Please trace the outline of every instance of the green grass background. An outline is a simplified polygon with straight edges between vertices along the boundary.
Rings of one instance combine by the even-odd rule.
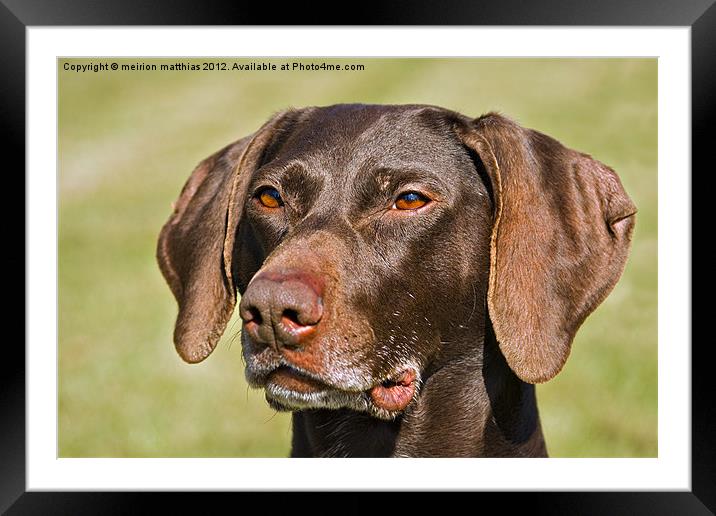
[[[614,167],[639,209],[632,251],[624,275],[614,291],[581,328],[562,374],[538,388],[540,411],[550,454],[557,457],[652,457],[657,455],[657,61],[653,59],[326,59],[326,63],[364,63],[365,72],[118,72],[78,73],[63,70],[59,60],[59,456],[64,457],[150,457],[287,456],[290,442],[290,416],[273,412],[265,403],[261,392],[249,390],[244,380],[236,317],[213,355],[200,365],[184,365],[170,342],[177,306],[157,267],[154,256],[157,235],[194,164],[232,140],[253,132],[270,114],[288,106],[321,105],[343,102],[436,104],[475,116],[496,109]],[[71,64],[104,60],[72,59]]]

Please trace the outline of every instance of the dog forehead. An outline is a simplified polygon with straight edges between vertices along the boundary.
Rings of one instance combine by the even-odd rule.
[[[277,158],[299,158],[315,167],[341,174],[371,168],[402,168],[406,167],[435,168],[442,170],[454,169],[460,154],[458,141],[440,117],[441,109],[423,105],[375,105],[345,104],[313,109],[293,128],[281,147]]]

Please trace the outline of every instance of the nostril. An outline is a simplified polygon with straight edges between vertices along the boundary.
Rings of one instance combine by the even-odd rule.
[[[291,309],[286,309],[282,312],[281,319],[281,327],[292,334],[297,335],[305,332],[313,328],[314,325],[306,324],[300,320],[298,311]]]
[[[251,322],[255,323],[259,326],[261,326],[263,319],[260,312],[258,308],[252,306],[248,308],[248,311],[250,318],[244,322],[247,323]]]
[[[292,309],[285,309],[282,314],[282,320],[287,322],[292,323],[297,326],[304,326],[299,320],[299,315],[297,311]]]
[[[322,305],[319,299],[319,301],[308,306],[295,308],[285,308],[281,313],[281,321],[284,326],[291,329],[296,329],[313,327],[319,323],[322,315]]]
[[[279,328],[290,335],[289,339],[303,339],[314,332],[319,321],[320,317],[316,318],[312,317],[304,312],[293,309],[284,309],[281,314],[280,324]]]

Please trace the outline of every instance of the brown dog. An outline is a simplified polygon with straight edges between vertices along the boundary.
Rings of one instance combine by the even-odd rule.
[[[248,382],[265,390],[268,402],[276,409],[293,411],[293,456],[546,456],[533,385],[553,378],[565,364],[576,330],[613,288],[625,267],[636,211],[614,171],[587,155],[566,148],[554,139],[493,113],[474,119],[434,106],[337,105],[284,111],[271,118],[259,131],[230,145],[200,163],[187,182],[159,239],[158,262],[180,306],[173,340],[182,359],[194,363],[205,359],[218,343],[241,293],[242,341]]]

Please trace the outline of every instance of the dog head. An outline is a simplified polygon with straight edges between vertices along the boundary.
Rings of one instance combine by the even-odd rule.
[[[212,353],[241,295],[242,340],[248,383],[265,389],[268,402],[277,409],[351,408],[385,419],[395,418],[418,394],[421,378],[438,364],[465,355],[488,319],[509,366],[524,382],[546,382],[562,369],[577,329],[615,285],[625,265],[636,212],[614,171],[589,156],[566,148],[553,139],[493,113],[474,119],[434,106],[341,105],[285,111],[276,115],[251,136],[235,142],[200,163],[187,182],[159,239],[158,263],[180,306],[173,340],[182,359],[197,363]]]

